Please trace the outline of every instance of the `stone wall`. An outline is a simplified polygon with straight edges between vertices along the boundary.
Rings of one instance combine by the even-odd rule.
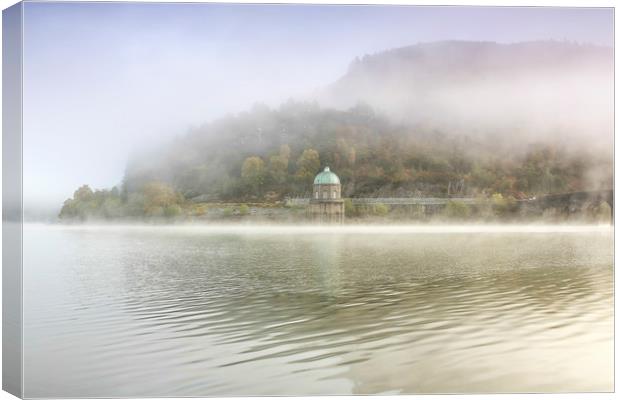
[[[308,207],[308,214],[314,221],[321,222],[329,222],[342,223],[344,220],[344,200],[332,200],[330,201],[311,201]]]

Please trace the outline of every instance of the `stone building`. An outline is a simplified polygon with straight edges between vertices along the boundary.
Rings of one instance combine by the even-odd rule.
[[[324,171],[319,173],[314,179],[313,192],[308,208],[308,212],[315,221],[322,222],[331,222],[342,223],[344,220],[344,202],[341,196],[341,184],[338,176],[330,171],[329,167],[325,167]]]

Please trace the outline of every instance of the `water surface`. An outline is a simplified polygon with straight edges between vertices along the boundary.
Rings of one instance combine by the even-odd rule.
[[[613,391],[613,232],[607,227],[351,227],[337,229],[309,227],[217,227],[60,227],[29,225],[24,229],[24,340],[25,396],[30,397],[268,395],[424,393]]]

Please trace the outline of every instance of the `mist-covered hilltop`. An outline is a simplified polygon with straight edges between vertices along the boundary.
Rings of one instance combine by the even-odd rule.
[[[561,141],[564,145],[578,148],[586,144],[589,148],[606,149],[610,155],[613,135],[613,48],[554,41],[543,41],[506,44],[487,42],[445,41],[419,44],[364,56],[353,61],[345,75],[325,90],[320,97],[323,105],[345,109],[363,101],[395,120],[410,123],[423,124],[430,129],[440,129],[458,135],[478,136],[506,148],[522,147],[533,140],[554,143]]]
[[[437,42],[392,50],[355,60],[343,78],[328,87],[315,101],[290,101],[274,109],[258,104],[250,110],[207,123],[164,145],[135,154],[128,163],[122,185],[115,196],[137,215],[151,206],[141,204],[149,193],[171,199],[193,199],[197,201],[276,201],[288,196],[308,196],[314,175],[327,164],[341,177],[344,197],[383,196],[466,196],[489,197],[495,194],[516,198],[548,193],[611,188],[613,123],[613,51],[609,48],[558,42],[537,42],[506,45],[482,42]]]

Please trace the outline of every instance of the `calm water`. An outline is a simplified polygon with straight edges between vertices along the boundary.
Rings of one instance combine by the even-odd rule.
[[[337,232],[298,228],[226,229],[151,227],[62,228],[31,225],[24,229],[25,396],[95,396],[336,394],[540,391],[613,391],[613,231],[607,228],[526,228],[502,230],[471,228],[398,228],[349,228]]]

